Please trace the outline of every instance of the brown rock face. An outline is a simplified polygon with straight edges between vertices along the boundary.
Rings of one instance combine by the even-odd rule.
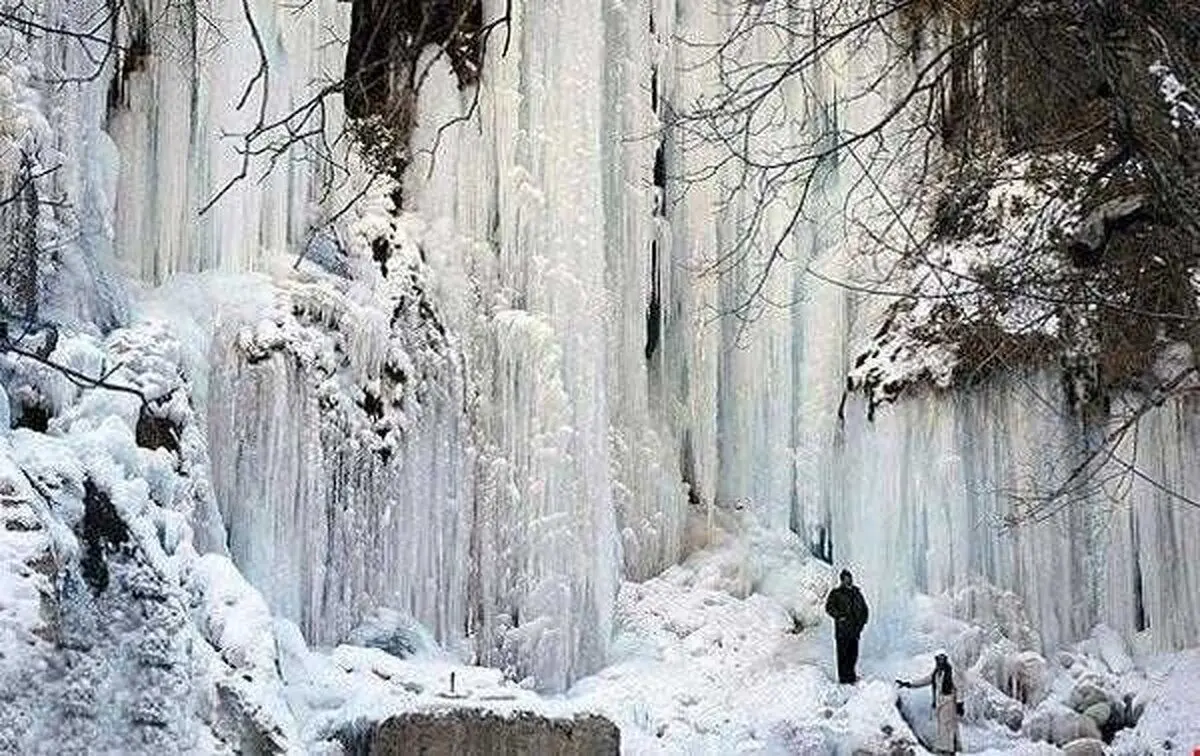
[[[377,727],[370,741],[369,753],[373,756],[398,756],[412,754],[427,756],[514,756],[528,754],[563,756],[587,756],[619,753],[620,731],[611,721],[596,715],[583,715],[570,719],[553,719],[527,712],[507,717],[476,709],[456,709],[446,711],[414,712],[390,718]]]

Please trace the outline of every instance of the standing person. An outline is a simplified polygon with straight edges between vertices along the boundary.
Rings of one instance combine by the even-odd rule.
[[[896,680],[901,687],[914,688],[932,686],[932,706],[936,729],[932,750],[940,754],[955,754],[960,748],[958,725],[958,718],[961,708],[953,678],[953,672],[946,653],[939,651],[935,656],[935,668],[929,675],[914,681]]]
[[[837,654],[838,678],[840,683],[851,684],[857,682],[856,665],[858,656],[859,638],[868,618],[868,607],[858,587],[853,585],[852,575],[848,569],[843,569],[840,574],[840,585],[829,592],[825,606],[826,612],[834,619]]]

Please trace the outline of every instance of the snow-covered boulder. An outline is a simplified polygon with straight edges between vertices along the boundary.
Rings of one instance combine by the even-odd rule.
[[[62,383],[62,374],[8,354],[0,358],[0,379],[27,395],[48,398],[46,428],[19,427],[0,443],[0,571],[13,561],[16,582],[0,578],[0,608],[16,605],[15,622],[0,618],[0,688],[10,693],[0,714],[0,751],[25,753],[98,752],[145,753],[297,750],[289,717],[281,702],[270,633],[263,638],[251,607],[266,612],[261,599],[222,555],[196,556],[193,524],[214,513],[207,481],[207,449],[188,397],[191,389],[179,363],[180,345],[162,324],[141,323],[101,337],[64,331],[51,357],[87,376],[103,372],[121,390]],[[164,424],[157,443],[149,443],[140,428],[149,404]]]
[[[1025,716],[1025,707],[1018,701],[1006,695],[988,681],[975,676],[965,688],[962,697],[969,718],[995,721],[1015,732],[1020,730]]]
[[[1099,740],[1087,738],[1082,738],[1070,742],[1063,746],[1062,749],[1064,756],[1104,756],[1105,752],[1104,743]]]
[[[1085,708],[1082,713],[1101,727],[1107,724],[1112,717],[1113,713],[1113,706],[1107,701],[1099,701]]]
[[[407,613],[388,608],[379,608],[368,616],[346,635],[345,644],[380,649],[397,658],[406,658],[418,654],[430,653],[437,650],[437,642],[428,630]]]
[[[1022,651],[1006,657],[1004,665],[1004,689],[1011,697],[1025,705],[1035,705],[1041,701],[1046,694],[1048,686],[1048,666],[1046,660],[1039,654],[1033,651]]]
[[[1068,706],[1077,712],[1083,713],[1096,704],[1108,703],[1109,695],[1102,685],[1101,680],[1094,676],[1089,676],[1079,680],[1072,689],[1066,702]]]
[[[1022,728],[1022,735],[1028,739],[1044,741],[1060,746],[1081,738],[1101,739],[1101,733],[1093,720],[1057,702],[1048,700],[1044,702],[1027,717]]]

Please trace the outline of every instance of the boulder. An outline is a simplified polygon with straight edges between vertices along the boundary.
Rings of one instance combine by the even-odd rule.
[[[976,678],[963,695],[963,699],[968,709],[974,711],[981,718],[998,722],[1015,732],[1020,730],[1025,713],[1025,708],[1021,703],[1006,695],[985,679]]]
[[[1057,703],[1046,702],[1026,718],[1022,728],[1025,736],[1032,740],[1047,741],[1060,747],[1072,741],[1082,738],[1101,739],[1101,734],[1098,725],[1090,718]]]
[[[399,659],[406,659],[415,655],[433,652],[438,648],[436,641],[428,630],[407,613],[384,607],[376,610],[348,633],[343,642],[350,645],[379,649]]]
[[[1104,756],[1105,752],[1103,742],[1097,739],[1085,738],[1080,738],[1072,741],[1063,746],[1062,749],[1064,756]]]
[[[1072,712],[1055,720],[1051,740],[1057,745],[1062,746],[1074,740],[1082,738],[1100,740],[1101,734],[1097,725],[1093,720],[1081,714]]]
[[[1108,722],[1112,715],[1112,707],[1109,702],[1105,701],[1095,703],[1085,709],[1082,713],[1093,721],[1099,726],[1103,726]]]
[[[1095,704],[1109,702],[1109,696],[1097,681],[1084,678],[1072,689],[1067,701],[1068,706],[1077,712],[1083,713]]]
[[[1004,690],[1009,696],[1025,705],[1031,706],[1037,704],[1044,697],[1047,686],[1047,662],[1041,655],[1031,651],[1025,651],[1008,656],[1004,663]]]
[[[478,709],[456,708],[457,709],[408,712],[394,716],[380,723],[369,736],[368,753],[374,756],[395,756],[418,753],[428,756],[473,756],[542,753],[572,756],[620,754],[620,736],[618,728],[610,721],[598,715],[578,715],[572,718],[552,718],[530,712],[503,715]]]

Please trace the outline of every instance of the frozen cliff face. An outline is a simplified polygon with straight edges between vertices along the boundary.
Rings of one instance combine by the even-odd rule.
[[[0,63],[4,147],[34,143],[35,170],[63,164],[37,184],[44,196],[71,200],[39,216],[38,239],[57,251],[42,314],[106,331],[130,317],[112,260],[145,284],[190,271],[230,307],[211,313],[201,297],[158,304],[175,326],[207,345],[191,379],[215,467],[213,501],[189,514],[198,550],[227,552],[275,611],[297,621],[313,642],[334,642],[376,608],[411,614],[445,643],[467,645],[478,659],[548,688],[562,688],[608,659],[618,582],[654,575],[686,553],[685,523],[711,507],[751,507],[770,529],[798,531],[814,554],[853,567],[873,606],[982,579],[1020,594],[1047,645],[1080,635],[1099,619],[1167,646],[1196,641],[1195,514],[1170,506],[1159,482],[1196,496],[1190,404],[1169,405],[1150,417],[1129,455],[1143,474],[1028,528],[998,533],[1011,507],[1001,493],[1063,459],[1084,435],[1059,411],[1056,383],[1043,375],[1006,377],[968,390],[919,393],[874,417],[845,391],[845,378],[879,324],[884,302],[830,284],[860,275],[854,221],[842,203],[862,172],[850,154],[829,160],[812,189],[811,214],[791,224],[788,192],[759,221],[766,236],[779,235],[784,262],[759,290],[780,308],[740,310],[770,249],[756,246],[728,258],[756,205],[731,170],[694,184],[715,154],[677,130],[661,130],[674,111],[711,91],[705,44],[723,40],[746,7],[672,2],[483,2],[484,22],[512,12],[487,45],[478,87],[462,88],[452,64],[427,50],[404,196],[415,216],[395,212],[379,186],[331,225],[364,178],[352,156],[305,147],[268,159],[289,130],[260,134],[265,153],[243,164],[244,132],[300,106],[341,73],[351,4],[222,0],[199,12],[188,2],[125,2],[114,27],[123,47],[92,79],[63,85],[53,77],[95,66],[84,43],[47,36]],[[869,124],[918,63],[897,64],[873,94],[844,107],[838,95],[868,84],[892,51],[885,40],[872,40],[780,92],[780,119],[756,148],[768,153]],[[784,60],[804,49],[803,37],[741,36],[737,56]],[[50,0],[34,5],[41,19],[82,28],[103,5]],[[15,422],[29,406],[62,410],[65,391],[9,385]],[[341,107],[336,96],[292,127],[337,135]],[[212,275],[215,269],[265,272],[243,291]],[[19,182],[20,160],[5,152],[0,186]],[[782,23],[808,23],[806,13],[762,5]],[[901,165],[884,185],[888,197],[905,197]],[[4,232],[22,229],[28,218],[6,214]],[[198,215],[246,166],[248,176]]]
[[[833,417],[841,391],[847,299],[807,286],[799,265],[763,282],[767,297],[801,304],[790,311],[753,312],[749,321],[725,316],[755,287],[754,270],[767,252],[750,250],[745,260],[719,261],[754,204],[741,193],[728,198],[719,185],[683,184],[678,177],[702,174],[715,153],[664,127],[672,108],[705,94],[705,44],[722,40],[739,16],[667,3],[577,8],[514,4],[513,16],[489,46],[480,91],[459,92],[449,66],[434,60],[418,101],[419,124],[405,194],[444,240],[429,261],[447,287],[449,323],[467,336],[473,384],[479,387],[482,599],[501,614],[483,612],[484,656],[555,685],[602,659],[615,570],[630,576],[650,575],[680,556],[686,519],[712,505],[751,500],[771,526],[809,531],[828,548],[830,534],[819,466],[797,451],[821,443],[820,416]],[[821,96],[834,88],[831,70],[791,88],[796,128],[808,139],[835,118]],[[824,216],[797,225],[783,253],[791,261],[827,258],[840,238]],[[796,37],[782,44],[766,33],[744,40],[748,55],[787,56],[803,43]],[[831,168],[815,191],[821,213],[833,214],[844,178]],[[788,218],[777,210],[764,222],[769,233],[788,229]],[[846,67],[857,75],[871,63],[866,58]],[[735,171],[719,176],[736,186]]]
[[[1082,489],[1069,503],[1047,510],[1013,528],[1014,496],[1037,502],[1037,481],[1058,480],[1078,459],[1080,432],[1064,417],[1062,389],[1057,382],[1035,373],[1011,378],[959,394],[918,396],[881,412],[870,425],[859,402],[849,405],[844,429],[830,428],[830,439],[842,438],[818,457],[842,495],[825,503],[834,530],[834,558],[860,567],[869,592],[881,597],[917,589],[934,594],[980,579],[1015,592],[1023,599],[1047,650],[1086,634],[1099,621],[1132,633],[1148,629],[1153,643],[1163,649],[1196,643],[1193,596],[1198,576],[1185,555],[1200,521],[1168,492],[1194,496],[1200,483],[1183,460],[1198,443],[1191,402],[1171,403],[1146,418],[1136,440],[1125,446],[1099,483]],[[1136,465],[1136,473],[1117,466],[1123,461]]]
[[[121,5],[116,26],[118,40],[125,48],[107,71],[108,88],[89,116],[102,123],[121,154],[117,196],[114,224],[116,252],[142,279],[156,283],[179,271],[261,269],[272,254],[288,254],[306,241],[308,233],[340,207],[337,188],[348,180],[344,147],[330,147],[342,120],[340,97],[313,101],[314,93],[341,79],[343,50],[328,41],[345,37],[350,18],[348,5],[324,0],[293,9],[263,0],[224,0],[203,5],[162,0],[136,0]],[[76,18],[88,18],[85,8],[71,9]],[[212,202],[212,211],[197,215]]]
[[[320,272],[299,275],[276,291],[274,304],[249,322],[236,318],[219,326],[213,349],[215,368],[209,386],[209,431],[213,439],[214,487],[229,534],[229,551],[246,576],[265,593],[274,611],[297,622],[311,642],[336,643],[373,608],[383,606],[409,613],[447,643],[466,637],[470,529],[474,522],[471,504],[471,437],[465,421],[461,358],[430,296],[428,274],[420,249],[389,212],[388,197],[375,193],[362,202],[348,239],[353,279]]]
[[[111,213],[115,192],[117,154],[110,138],[99,129],[95,114],[102,113],[104,70],[91,55],[103,52],[103,46],[64,35],[24,29],[18,19],[27,19],[40,26],[74,30],[84,3],[54,2],[4,5],[5,23],[0,24],[0,44],[6,52],[0,58],[0,198],[0,231],[5,241],[2,256],[5,273],[0,288],[0,305],[12,316],[50,319],[109,329],[127,317],[127,300],[112,261]]]
[[[864,173],[852,155],[839,156],[818,176],[808,214],[789,230],[786,199],[760,220],[766,237],[782,233],[785,264],[762,287],[767,299],[788,306],[718,318],[743,302],[769,249],[747,248],[742,259],[724,259],[756,206],[745,193],[723,193],[719,182],[684,184],[711,163],[714,153],[675,132],[659,133],[667,109],[706,94],[703,43],[723,40],[740,13],[649,3],[567,14],[515,5],[508,54],[490,48],[480,93],[456,91],[449,68],[433,68],[419,105],[418,154],[438,140],[436,165],[419,161],[408,176],[409,197],[424,216],[445,219],[468,240],[430,262],[468,309],[450,308],[451,322],[472,336],[486,412],[511,412],[523,382],[510,354],[525,360],[534,344],[544,354],[533,389],[546,397],[494,424],[505,443],[480,455],[510,462],[524,444],[511,428],[562,427],[554,451],[573,447],[594,421],[608,424],[610,460],[619,460],[648,429],[671,446],[665,462],[699,501],[726,506],[750,500],[765,522],[803,533],[814,554],[855,567],[872,600],[884,604],[915,589],[939,591],[981,579],[1018,592],[1050,646],[1078,636],[1103,619],[1131,634],[1150,627],[1156,644],[1193,643],[1187,620],[1147,612],[1147,605],[1195,583],[1177,545],[1168,560],[1147,560],[1146,533],[1153,530],[1161,545],[1192,543],[1193,518],[1145,479],[1174,481],[1185,494],[1194,488],[1179,460],[1197,443],[1187,429],[1150,450],[1139,433],[1137,459],[1152,460],[1160,475],[1121,475],[1122,485],[1102,487],[1043,521],[1001,532],[1022,510],[1010,496],[1067,469],[1089,437],[1071,417],[1056,378],[1012,376],[966,389],[921,393],[867,422],[868,408],[845,392],[847,376],[881,325],[887,299],[850,292],[834,284],[878,273],[856,255],[866,245],[854,237],[855,224],[890,209],[872,202],[843,204]],[[779,96],[782,115],[756,146],[764,154],[872,125],[922,62],[900,65],[872,94],[851,98],[895,51],[885,39],[870,39],[842,59],[834,55]],[[646,551],[621,496],[640,490],[632,502],[677,528],[683,502],[663,505],[626,477],[629,465],[610,464],[626,571],[640,570],[630,551],[662,564],[672,549]],[[739,37],[748,60],[779,59],[804,40],[766,33]],[[909,165],[897,164],[883,173],[882,201],[908,202]],[[950,376],[954,352],[920,354],[932,376]],[[609,506],[602,494],[571,517],[586,528]],[[1147,420],[1146,431],[1189,413],[1186,404],[1167,407]],[[587,365],[603,365],[607,391],[581,388]],[[1022,311],[1006,315],[1021,329],[1045,313]],[[972,249],[951,249],[949,266],[971,264]],[[471,110],[479,125],[436,128]],[[889,364],[894,371],[923,367],[916,358]],[[925,54],[933,56],[940,45],[935,28]],[[496,349],[495,339],[511,339],[517,350]],[[783,23],[807,23],[767,7]],[[552,469],[571,470],[565,457]]]
[[[152,400],[147,409],[130,393],[72,386],[60,375],[22,358],[4,357],[5,382],[18,394],[37,393],[51,399],[47,433],[19,427],[0,441],[0,486],[3,490],[0,557],[0,681],[7,696],[0,718],[0,750],[25,753],[224,751],[274,743],[285,747],[295,728],[280,702],[267,607],[222,555],[197,556],[189,522],[206,520],[214,505],[207,483],[207,458],[202,429],[186,398],[190,387],[179,367],[180,344],[157,323],[117,331],[103,342],[87,336],[67,335],[52,356],[82,372],[121,362],[109,375],[116,384],[138,389]]]
[[[680,451],[665,420],[679,408],[656,385],[648,365],[663,358],[646,334],[647,309],[665,307],[661,284],[668,268],[652,269],[655,248],[665,245],[666,227],[654,211],[662,190],[652,185],[653,139],[624,143],[615,135],[641,127],[652,133],[657,123],[649,92],[659,44],[645,23],[650,8],[607,13],[599,4],[514,5],[509,25],[491,38],[474,121],[442,134],[432,175],[427,181],[429,161],[418,159],[408,175],[415,208],[439,222],[444,216],[467,241],[440,246],[429,262],[448,285],[450,324],[466,335],[472,382],[480,392],[474,415],[479,427],[476,551],[483,658],[557,688],[605,658],[619,574],[647,575],[678,557],[688,505]],[[418,100],[421,123],[414,144],[418,157],[433,144],[440,124],[471,107],[474,92],[458,93],[449,66],[436,62]],[[485,3],[485,18],[500,12],[500,4]],[[512,38],[504,56],[501,38]]]

